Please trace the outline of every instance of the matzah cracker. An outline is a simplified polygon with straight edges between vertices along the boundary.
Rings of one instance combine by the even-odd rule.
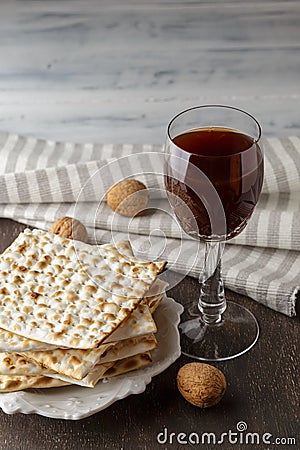
[[[149,307],[145,304],[139,304],[135,310],[131,314],[115,331],[111,333],[109,337],[104,340],[103,343],[116,342],[126,339],[141,336],[152,333],[156,333],[157,329],[156,325],[151,314]]]
[[[124,373],[144,367],[152,362],[151,356],[149,352],[144,353],[136,355],[120,360],[114,362],[110,362],[96,365],[87,376],[80,380],[73,380],[63,375],[57,374],[51,374],[51,377],[59,379],[66,382],[72,382],[72,383],[80,386],[93,388],[97,383],[100,380],[110,377],[120,375]]]
[[[108,244],[98,247],[78,242],[75,249],[73,241],[41,230],[25,230],[0,257],[0,275],[2,282],[0,290],[0,327],[7,330],[32,339],[63,347],[86,349],[96,347],[124,321],[141,300],[165,265],[165,262],[153,263],[143,261],[133,258],[129,260],[114,247]]]
[[[42,366],[58,373],[77,379],[82,379],[98,361],[103,353],[108,351],[114,344],[112,342],[107,344],[103,344],[98,348],[90,350],[88,349],[56,349],[49,351],[39,351],[22,353],[23,358],[26,358],[37,363]]]
[[[147,303],[150,304],[150,308],[142,303],[137,306],[137,307],[124,322],[102,342],[105,343],[113,342],[150,333],[156,333],[156,326],[151,314],[153,313],[151,308],[155,297],[147,297]],[[14,352],[41,351],[53,350],[59,347],[54,345],[29,339],[6,330],[0,329],[0,352]]]
[[[147,351],[146,353],[135,355],[118,361],[105,372],[99,379],[112,377],[126,373],[144,367],[148,365],[152,362],[151,354]]]
[[[113,362],[109,362],[101,364],[95,366],[83,379],[79,380],[75,380],[67,376],[62,374],[52,373],[49,376],[55,379],[65,381],[63,382],[69,383],[80,386],[86,387],[93,388],[99,380],[99,379],[104,378],[104,373],[111,367],[116,363]]]
[[[145,336],[141,336],[137,338],[133,338],[118,342],[115,346],[111,347],[105,355],[101,356],[99,360],[99,364],[107,362],[115,361],[133,356],[137,354],[144,353],[154,349],[157,347],[157,341],[153,333]]]
[[[2,352],[4,353],[0,353],[0,375],[22,375],[33,376],[46,375],[51,371],[42,367],[36,362],[28,360],[27,358],[21,355],[14,353]]]
[[[150,288],[147,292],[146,296],[145,296],[144,300],[147,304],[149,297],[151,297],[161,295],[166,293],[167,288],[169,285],[170,284],[157,278]]]
[[[36,382],[39,378],[39,387],[44,387],[40,385],[41,378],[47,387],[51,387],[53,385],[60,385],[59,380],[62,380],[63,385],[71,383],[75,383],[73,379],[56,373],[23,356],[13,353],[0,353],[0,392],[25,389],[32,386],[30,385],[34,382],[36,388]],[[113,362],[109,363],[103,364],[97,370],[97,374],[102,375],[109,367],[113,365]],[[44,379],[47,377],[58,379],[57,383],[52,383]],[[88,381],[84,380],[81,384],[82,385],[91,387]],[[1,383],[3,384],[1,389]]]
[[[144,352],[146,353],[139,354],[126,358],[119,360],[114,363],[107,363],[112,365],[103,372],[101,364],[95,366],[93,370],[85,379],[86,385],[90,387],[94,387],[98,381],[103,379],[119,375],[135,370],[142,368],[150,364],[152,360],[150,352]]]
[[[70,349],[66,350],[56,349],[52,351],[42,352],[27,352],[22,354],[23,358],[27,358],[32,361],[50,370],[76,380],[81,380],[88,374],[97,363],[101,363],[113,361],[125,357],[155,348],[157,344],[154,335],[149,335],[136,338],[127,339],[114,344],[102,344],[98,349],[88,350]]]
[[[164,294],[159,294],[161,295],[154,296],[150,298],[150,297],[148,298],[147,303],[151,314],[155,314],[154,313],[159,305],[163,299],[164,298]]]
[[[144,304],[139,304],[137,308],[132,312],[128,319],[109,336],[109,342],[103,342],[98,348],[92,349],[55,349],[48,351],[21,352],[24,358],[28,358],[43,366],[56,372],[78,380],[82,379],[98,362],[104,352],[109,354],[111,347],[116,345],[120,348],[124,348],[130,344],[137,341],[131,340],[151,335],[157,331],[156,325],[153,319],[148,306]]]
[[[51,350],[58,347],[57,346],[29,339],[6,330],[0,328],[0,352],[22,352],[26,351],[47,350]]]
[[[13,376],[9,375],[0,375],[0,392],[13,392],[27,389],[36,388],[44,388],[59,387],[68,385],[71,383],[58,379],[56,379],[45,376],[35,376],[17,375]]]
[[[149,297],[152,298],[155,296],[162,295],[166,292],[167,288],[169,285],[169,283],[161,280],[158,277],[152,285],[150,289],[146,294],[144,298],[144,303],[149,304],[150,300]],[[116,246],[118,250],[128,258],[131,260],[134,258],[134,254],[131,245],[129,241],[123,240],[125,241],[120,241],[116,243]]]

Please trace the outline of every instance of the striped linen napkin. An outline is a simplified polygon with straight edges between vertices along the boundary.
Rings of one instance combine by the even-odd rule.
[[[166,198],[163,183],[163,160],[162,147],[155,145],[117,145],[64,143],[0,133],[0,217],[11,218],[34,227],[49,229],[52,223],[61,216],[74,216],[86,225],[91,243],[99,242],[103,243],[122,238],[129,238],[139,256],[147,258],[163,257],[169,261],[169,268],[179,273],[178,279],[187,274],[197,277],[201,270],[203,259],[203,245],[184,234],[175,220]],[[238,236],[226,244],[223,259],[223,275],[226,287],[251,298],[275,310],[290,316],[295,315],[296,297],[300,288],[300,139],[296,137],[264,138],[263,145],[265,156],[265,178],[262,195],[255,211],[246,229]],[[150,190],[150,204],[152,213],[131,219],[112,213],[105,201],[105,193],[110,186],[126,177],[134,177],[144,182]]]

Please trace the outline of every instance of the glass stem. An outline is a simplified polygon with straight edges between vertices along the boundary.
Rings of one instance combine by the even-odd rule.
[[[203,270],[199,277],[200,287],[200,295],[198,305],[199,310],[202,314],[203,321],[208,324],[215,324],[220,322],[222,313],[226,310],[226,301],[223,282],[221,274],[221,257],[223,244],[219,242],[205,242],[205,258]]]

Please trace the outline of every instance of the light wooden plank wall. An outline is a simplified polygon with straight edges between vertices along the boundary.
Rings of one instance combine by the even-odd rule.
[[[204,103],[226,103],[246,109],[261,121],[265,135],[300,135],[300,1],[294,1],[149,1],[126,0],[84,1],[69,0],[11,1],[5,0],[0,2],[0,129],[54,139],[83,141],[163,143],[167,121],[182,108]]]

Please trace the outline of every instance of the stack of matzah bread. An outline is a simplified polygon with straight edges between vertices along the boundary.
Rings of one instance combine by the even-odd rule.
[[[0,257],[0,392],[75,384],[92,388],[101,379],[124,373],[151,363],[151,350],[158,346],[155,337],[156,327],[152,314],[162,298],[165,284],[156,277],[163,270],[165,262],[146,262],[133,257],[130,245],[126,240],[114,245],[93,246],[64,238],[41,230],[25,230]]]

